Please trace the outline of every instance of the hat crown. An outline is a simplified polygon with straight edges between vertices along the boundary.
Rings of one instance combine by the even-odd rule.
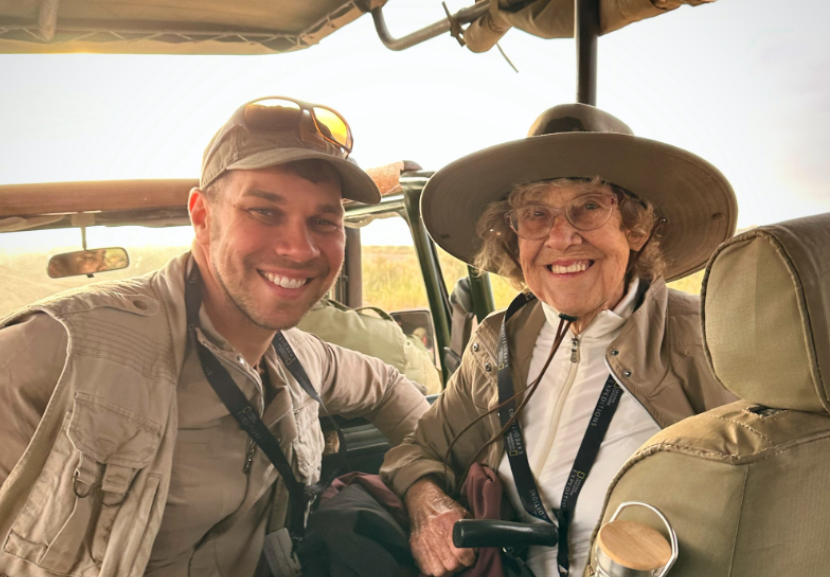
[[[613,115],[593,106],[582,104],[573,103],[554,106],[545,111],[535,120],[528,133],[528,137],[567,132],[597,132],[627,134],[633,136],[634,134],[630,127]]]

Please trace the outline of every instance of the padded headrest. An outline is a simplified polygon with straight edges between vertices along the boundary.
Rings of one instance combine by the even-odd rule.
[[[703,282],[702,295],[702,317],[706,354],[714,373],[726,388],[745,399],[769,407],[821,413],[830,412],[830,246],[830,212],[753,229],[724,242],[711,257]]]

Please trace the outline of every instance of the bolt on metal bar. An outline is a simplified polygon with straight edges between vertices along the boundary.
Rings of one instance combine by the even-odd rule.
[[[378,37],[387,48],[394,51],[401,51],[450,31],[452,23],[449,17],[400,38],[394,38],[390,33],[386,25],[381,6],[371,11]],[[489,2],[478,2],[472,6],[459,10],[451,19],[461,25],[470,23],[482,16],[489,10]]]
[[[586,104],[596,106],[597,98],[597,48],[599,32],[599,0],[575,0],[575,19],[574,32],[577,48],[577,103]]]

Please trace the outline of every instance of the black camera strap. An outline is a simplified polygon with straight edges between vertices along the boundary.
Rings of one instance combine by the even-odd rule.
[[[275,350],[285,366],[307,394],[319,403],[324,413],[329,417],[340,441],[337,456],[338,464],[332,467],[330,474],[315,485],[308,486],[298,481],[277,440],[261,419],[257,412],[233,380],[227,370],[211,351],[198,340],[195,329],[199,326],[199,312],[202,300],[202,280],[198,265],[194,262],[186,284],[185,297],[188,335],[197,351],[206,379],[240,426],[260,448],[278,471],[289,493],[290,506],[288,529],[295,546],[303,539],[305,527],[305,512],[309,503],[329,484],[339,468],[346,461],[346,445],[343,433],[328,413],[323,402],[286,339],[279,331],[272,342]]]
[[[613,376],[609,375],[598,400],[581,443],[562,496],[559,510],[555,512],[558,521],[559,539],[557,557],[558,569],[561,577],[569,575],[568,544],[568,534],[579,494],[596,459],[601,445],[617,407],[622,393]],[[504,434],[505,447],[518,494],[525,511],[530,515],[541,520],[553,523],[546,511],[538,487],[530,467],[518,418]],[[509,306],[502,322],[497,352],[499,404],[503,403],[515,395],[515,388],[509,365],[509,355],[506,328],[507,321],[526,304],[533,301],[536,297],[520,294]],[[499,417],[502,427],[506,425],[515,412],[516,400],[510,400],[499,411]]]

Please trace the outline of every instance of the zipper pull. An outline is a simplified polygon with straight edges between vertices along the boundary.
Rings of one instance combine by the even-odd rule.
[[[571,359],[570,357],[571,362],[575,363],[579,362],[579,352],[578,348],[579,344],[579,339],[573,336],[571,344]]]
[[[249,444],[248,450],[246,456],[246,460],[243,469],[244,474],[249,474],[252,466],[255,450],[255,444],[252,440]]]

